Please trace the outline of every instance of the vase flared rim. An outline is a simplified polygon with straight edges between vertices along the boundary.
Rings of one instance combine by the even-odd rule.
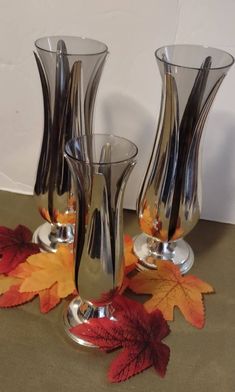
[[[52,54],[57,54],[57,50],[55,49],[51,49],[41,46],[39,43],[43,41],[54,40],[76,40],[82,42],[89,42],[98,46],[100,46],[100,49],[85,53],[81,51],[78,50],[66,53],[66,56],[86,56],[84,57],[91,56],[100,55],[108,52],[108,48],[107,45],[100,41],[88,37],[78,36],[68,36],[64,35],[58,36],[54,35],[56,36],[46,36],[38,38],[35,42],[35,45],[38,50]]]
[[[201,45],[183,44],[174,44],[170,45],[166,45],[158,48],[155,52],[155,56],[157,60],[161,62],[175,67],[189,69],[196,70],[200,70],[202,66],[196,66],[188,65],[177,62],[171,61],[167,59],[164,59],[159,56],[160,51],[164,49],[176,49],[185,48],[189,49],[189,48],[197,50],[200,49],[204,49],[208,51],[208,57],[209,55],[209,51],[212,51],[226,55],[230,61],[229,60],[227,64],[218,66],[213,66],[208,69],[213,70],[219,70],[226,69],[230,68],[233,64],[235,60],[234,58],[229,52],[213,47]]]
[[[65,156],[67,156],[73,160],[83,164],[85,165],[89,165],[90,163],[95,166],[108,166],[112,165],[113,166],[121,164],[124,164],[133,161],[136,157],[138,153],[138,148],[135,143],[134,143],[128,139],[123,137],[111,134],[97,133],[93,133],[95,134],[86,135],[82,135],[75,138],[70,139],[66,144],[65,147]],[[127,142],[133,149],[133,153],[128,157],[123,158],[125,159],[116,160],[109,162],[103,162],[95,161],[89,162],[88,160],[80,159],[71,154],[70,151],[69,145],[73,142],[78,141],[84,139],[93,138],[95,137],[106,137],[110,139],[114,139],[122,141],[126,143]]]

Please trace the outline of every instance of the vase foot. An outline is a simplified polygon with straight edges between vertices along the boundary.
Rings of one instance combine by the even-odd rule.
[[[139,260],[137,264],[137,269],[142,270],[156,269],[156,261],[160,259],[163,260],[169,260],[179,267],[182,274],[186,274],[192,266],[194,262],[194,255],[192,249],[187,242],[183,240],[179,240],[172,242],[167,242],[163,243],[158,241],[154,238],[143,233],[135,237],[133,250]]]
[[[33,234],[32,241],[38,244],[41,250],[47,252],[56,252],[59,245],[65,245],[72,244],[74,239],[74,229],[73,225],[66,225],[60,226],[54,230],[54,234],[52,228],[54,226],[46,222],[38,227]]]
[[[106,317],[112,320],[112,312],[113,314],[112,307],[109,305],[99,306],[95,306],[90,303],[82,301],[80,297],[75,297],[68,305],[65,309],[63,314],[63,318],[64,328],[67,335],[75,342],[83,346],[94,348],[98,347],[85,340],[80,338],[73,334],[70,330],[71,328],[89,321],[89,319],[96,318],[102,318]]]

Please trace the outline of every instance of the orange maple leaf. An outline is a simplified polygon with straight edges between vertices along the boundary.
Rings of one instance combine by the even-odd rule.
[[[12,285],[4,294],[0,296],[0,307],[5,308],[16,306],[23,304],[30,301],[31,300],[38,294],[33,292],[29,293],[20,293],[19,290],[20,286],[19,284],[17,285]]]
[[[33,298],[34,296],[39,295],[41,312],[45,313],[57,305],[61,299],[75,292],[75,286],[73,276],[73,255],[69,247],[63,246],[59,246],[57,253],[38,253],[36,258],[32,257],[35,255],[29,257],[26,262],[20,264],[13,270],[9,274],[9,278],[17,280],[15,281],[9,282],[8,287],[13,284],[8,291],[4,290],[4,294],[0,298],[0,307],[6,307],[15,306],[26,302]],[[3,285],[0,280],[0,290]],[[8,285],[6,281],[4,285]]]
[[[166,320],[173,320],[173,315],[174,307],[177,306],[189,323],[198,328],[203,328],[205,321],[205,314],[202,293],[211,293],[215,290],[207,283],[192,275],[182,276],[178,267],[169,261],[158,261],[157,262],[157,270],[145,271],[138,274],[129,280],[129,288],[136,293],[141,294],[151,294],[152,298],[145,303],[145,307],[149,312],[159,308],[162,311],[163,315]]]
[[[26,274],[25,278],[20,287],[20,292],[32,292],[39,291],[51,288],[57,282],[57,293],[60,298],[65,298],[74,291],[73,268],[73,255],[67,246],[60,246],[56,253],[41,253],[29,257],[26,262],[29,269],[32,268],[32,271],[30,275]],[[17,270],[11,272],[11,276],[22,277],[22,270],[19,264]],[[27,267],[23,265],[23,269]]]
[[[6,292],[10,289],[10,287],[17,284],[20,280],[16,278],[9,276],[4,275],[0,275],[0,295]]]
[[[43,290],[38,293],[39,294],[40,304],[40,309],[42,313],[46,313],[50,311],[52,309],[60,302],[60,298],[58,295],[58,285],[56,282],[51,288]]]

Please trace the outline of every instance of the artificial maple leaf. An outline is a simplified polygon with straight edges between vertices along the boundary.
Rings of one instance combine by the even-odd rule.
[[[178,267],[169,261],[157,261],[157,270],[154,270],[141,272],[128,281],[130,289],[139,294],[151,294],[152,298],[145,303],[146,311],[152,311],[155,309],[159,309],[162,311],[163,315],[166,320],[173,320],[173,315],[174,307],[177,306],[181,311],[188,322],[198,328],[203,328],[205,321],[205,314],[202,293],[211,293],[215,290],[207,283],[192,275],[182,276]]]
[[[20,285],[18,284],[19,285],[14,285],[10,287],[10,289],[0,296],[0,307],[2,308],[6,308],[23,304],[33,299],[37,294],[37,293],[30,292],[32,293],[20,293],[19,290]]]
[[[122,351],[111,364],[108,374],[108,377],[111,382],[117,382],[124,381],[150,367],[153,366],[160,376],[164,377],[166,370],[170,353],[169,347],[160,341],[169,334],[170,330],[160,311],[156,310],[149,314],[140,303],[133,301],[122,296],[117,296],[112,304],[116,310],[114,314],[115,320],[111,320],[107,318],[96,319],[92,319],[88,322],[71,328],[71,332],[77,336],[97,346],[104,351],[110,351],[119,347],[123,347]]]
[[[4,275],[0,275],[0,295],[4,293],[9,290],[9,288],[13,285],[14,285],[19,282],[19,279],[12,277]]]
[[[31,243],[32,237],[32,233],[26,226],[19,225],[13,230],[3,226],[0,226],[0,273],[9,273],[13,269],[20,263],[26,260],[28,256],[40,252],[39,245]]]
[[[25,263],[19,264],[14,270],[9,273],[10,276],[18,279],[20,283],[16,286],[12,287],[0,297],[0,307],[11,307],[28,301],[39,294],[40,306],[41,313],[46,313],[58,304],[60,300],[75,292],[75,287],[73,279],[73,256],[68,246],[60,246],[56,253],[41,253],[30,256]]]
[[[124,237],[124,249],[125,267],[125,274],[127,274],[136,268],[136,265],[138,261],[138,259],[133,252],[133,241],[132,237],[126,234]]]
[[[58,283],[55,283],[51,288],[43,290],[38,293],[39,294],[40,302],[40,310],[42,313],[46,313],[48,312],[56,306],[60,301],[61,300],[59,296],[58,295]]]
[[[40,305],[40,311],[43,313],[47,313],[52,309],[59,303],[61,299],[57,293],[57,282],[51,288],[39,291],[40,292],[20,292],[21,284],[17,284],[11,285],[7,292],[6,290],[3,295],[0,296],[0,308],[6,308],[24,304],[28,302],[38,295],[39,295]],[[18,283],[21,279],[17,279]],[[21,282],[22,284],[22,279]],[[0,283],[1,285],[1,280]]]
[[[13,270],[8,273],[8,276],[16,277],[20,279],[26,279],[26,277],[30,277],[31,276],[33,272],[41,270],[40,269],[40,268],[36,266],[30,265],[27,261],[25,262],[20,264]]]
[[[32,272],[30,276],[26,276],[20,287],[20,292],[38,292],[42,290],[48,289],[57,282],[57,293],[60,298],[65,298],[74,291],[73,268],[73,255],[68,247],[64,246],[60,246],[56,253],[42,253],[30,256],[27,260],[27,264],[32,268]],[[19,266],[16,272],[11,274],[11,275],[23,277]],[[25,266],[21,267],[25,269]]]

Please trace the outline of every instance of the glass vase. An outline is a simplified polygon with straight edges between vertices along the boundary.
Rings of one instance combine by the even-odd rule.
[[[128,178],[135,164],[135,159],[138,150],[134,144],[126,139],[115,136],[102,134],[94,134],[73,139],[66,144],[65,154],[72,173],[76,190],[76,197],[79,211],[76,223],[76,231],[74,247],[75,269],[75,283],[79,296],[71,301],[64,314],[64,323],[67,334],[77,343],[90,346],[90,344],[76,337],[70,332],[70,328],[76,325],[87,321],[91,318],[107,317],[111,319],[113,310],[111,305],[113,297],[117,294],[122,285],[124,273],[123,224],[123,195]]]
[[[134,250],[139,259],[138,269],[156,269],[156,260],[161,259],[171,260],[178,265],[182,273],[187,272],[193,264],[194,258],[192,249],[183,239],[193,228],[199,220],[201,208],[200,181],[200,142],[206,119],[217,92],[224,78],[234,61],[233,57],[228,53],[218,49],[193,45],[174,45],[163,47],[157,50],[155,54],[162,80],[162,96],[158,126],[150,160],[138,199],[137,207],[139,222],[142,233],[136,237],[134,244]]]
[[[34,193],[37,201],[39,212],[46,222],[38,228],[34,234],[34,241],[38,243],[43,250],[50,251],[56,251],[58,243],[73,243],[74,235],[75,213],[75,201],[70,172],[64,156],[64,148],[67,141],[76,136],[92,133],[93,112],[96,94],[102,71],[108,51],[107,46],[101,42],[86,38],[62,36],[39,38],[35,43],[37,50],[34,54],[38,68],[42,87],[44,110],[44,129],[41,148],[34,189]]]

